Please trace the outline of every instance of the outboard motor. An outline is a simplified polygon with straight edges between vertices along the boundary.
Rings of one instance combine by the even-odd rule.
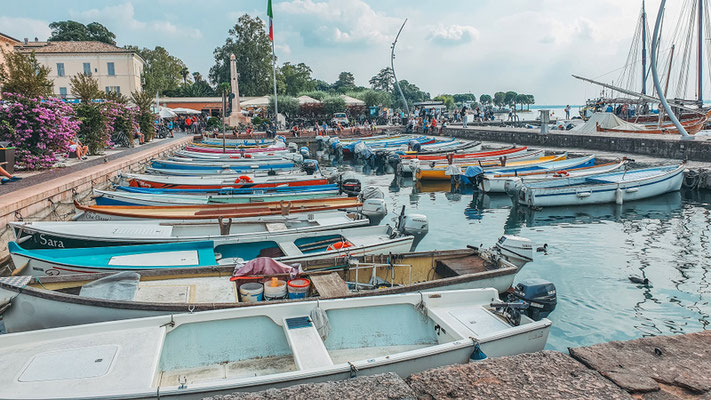
[[[298,149],[298,145],[296,143],[292,142],[291,141],[288,145],[288,150],[291,152],[296,153],[296,152]]]
[[[371,198],[363,200],[362,213],[364,215],[370,220],[371,224],[375,225],[379,223],[387,214],[387,207],[384,198]]]
[[[419,243],[428,232],[429,227],[428,224],[428,220],[426,216],[422,214],[405,214],[405,206],[403,205],[399,216],[397,217],[396,230],[402,234],[411,235],[415,238],[411,247],[410,251],[414,251]]]
[[[305,158],[309,157],[310,156],[310,152],[308,147],[304,146],[302,146],[299,150],[300,154]]]
[[[523,237],[512,235],[503,235],[498,241],[492,250],[508,261],[520,268],[521,268],[527,263],[533,260],[533,242],[529,239]]]
[[[401,162],[401,157],[400,159],[399,155],[393,153],[388,155],[386,161],[386,173],[392,173],[396,171],[398,171],[398,167]]]
[[[522,187],[523,186],[523,182],[521,178],[516,177],[516,178],[507,179],[504,184],[504,189],[506,194],[516,197],[518,192]]]
[[[520,282],[515,287],[513,292],[509,296],[509,301],[521,301],[529,306],[522,312],[535,321],[545,318],[554,310],[557,304],[557,297],[555,285],[548,281],[538,278],[532,278]]]
[[[306,174],[311,175],[319,168],[319,165],[317,160],[309,159],[307,159],[303,161],[301,168]]]
[[[463,174],[467,177],[469,181],[473,186],[475,190],[477,189],[481,189],[482,187],[481,183],[483,182],[484,172],[482,168],[478,166],[468,166]]]
[[[359,179],[353,178],[349,178],[345,179],[341,179],[340,184],[340,191],[350,196],[357,196],[361,191],[361,183]]]

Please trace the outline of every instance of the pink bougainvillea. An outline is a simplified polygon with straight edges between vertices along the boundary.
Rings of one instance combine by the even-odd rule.
[[[15,93],[3,93],[3,99],[0,103],[0,141],[9,141],[10,145],[16,147],[16,163],[20,168],[33,169],[50,168],[57,160],[57,155],[68,153],[70,141],[74,138],[79,127],[79,121],[76,120],[73,108],[61,100],[54,98],[29,98]]]

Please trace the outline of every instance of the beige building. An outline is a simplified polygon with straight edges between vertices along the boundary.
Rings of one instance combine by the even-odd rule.
[[[34,52],[39,63],[50,68],[50,73],[48,78],[54,82],[54,94],[59,97],[66,98],[73,98],[69,82],[74,75],[82,73],[88,74],[97,79],[100,90],[117,92],[128,96],[132,91],[142,91],[141,76],[145,63],[143,59],[134,51],[97,41],[76,41],[30,42],[26,41],[15,47],[16,51],[25,52]]]
[[[20,41],[5,34],[0,33],[0,64],[4,64],[5,60],[4,53],[11,52],[13,51],[15,46],[21,44]]]

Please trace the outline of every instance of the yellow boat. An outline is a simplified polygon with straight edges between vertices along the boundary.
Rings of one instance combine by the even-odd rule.
[[[499,167],[504,168],[527,167],[557,161],[561,161],[567,159],[567,154],[545,156],[529,160],[516,161],[507,163],[503,166],[497,161],[492,160],[479,162],[457,163],[453,164],[464,170],[469,166],[480,166],[486,168],[494,168]],[[448,165],[438,164],[434,166],[426,165],[420,165],[416,173],[416,178],[419,180],[450,180],[450,176],[446,174],[446,172]]]

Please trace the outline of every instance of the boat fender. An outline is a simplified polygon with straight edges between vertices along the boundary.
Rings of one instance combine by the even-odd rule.
[[[0,299],[0,317],[12,304],[12,302],[11,302],[13,298],[5,297],[7,298],[4,298]]]
[[[556,171],[554,175],[554,177],[565,177],[569,176],[569,175],[568,171],[562,170],[560,171]]]
[[[470,362],[474,362],[483,360],[487,358],[486,354],[482,351],[479,342],[474,338],[472,338],[472,339],[474,343],[474,348],[472,353],[470,356]]]
[[[624,201],[624,191],[618,187],[615,192],[615,201],[617,205],[622,205]]]
[[[341,240],[341,241],[335,243],[331,245],[327,248],[328,251],[339,250],[351,247],[353,246],[353,244],[345,240]]]
[[[244,176],[239,176],[239,178],[235,180],[235,183],[253,183],[253,181],[250,176],[242,175]]]

